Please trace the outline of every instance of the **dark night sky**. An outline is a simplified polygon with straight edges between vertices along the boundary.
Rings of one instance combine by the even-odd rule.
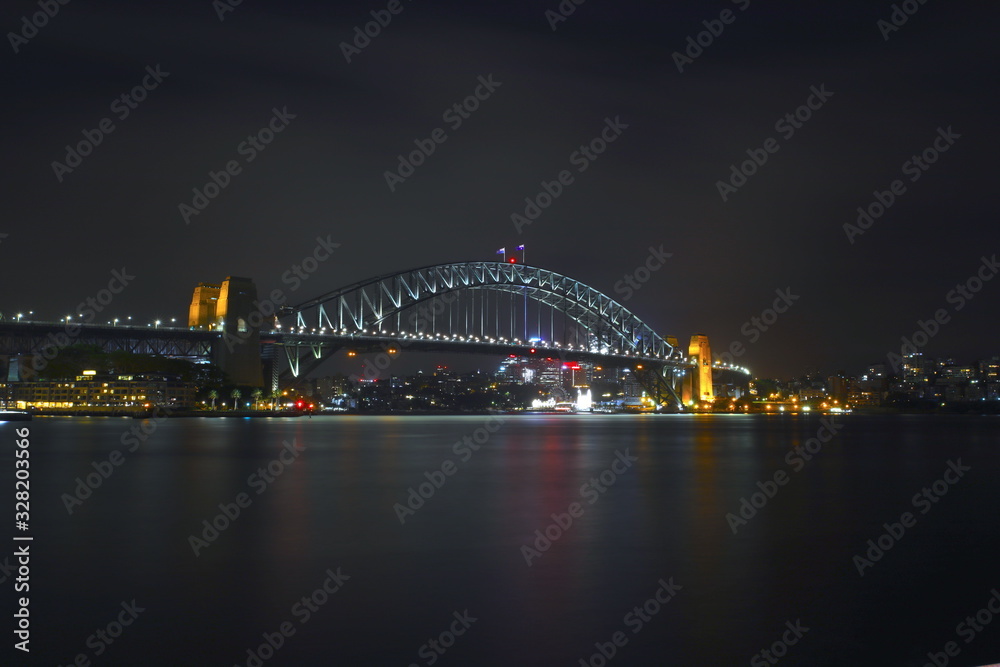
[[[959,313],[945,299],[949,290],[975,273],[983,256],[999,252],[996,105],[998,11],[993,3],[927,2],[886,42],[876,24],[893,12],[889,2],[760,2],[643,3],[588,0],[553,33],[543,13],[558,2],[411,2],[349,65],[337,46],[386,3],[244,2],[220,22],[210,2],[108,3],[74,0],[16,52],[5,43],[3,189],[0,313],[33,310],[54,320],[106,285],[112,269],[127,267],[137,278],[111,305],[112,316],[183,318],[195,283],[250,275],[263,291],[282,286],[281,275],[328,235],[342,246],[291,298],[296,302],[373,275],[440,262],[495,259],[495,248],[527,243],[530,262],[567,274],[620,299],[613,285],[661,245],[674,256],[625,304],[657,330],[686,340],[694,332],[708,333],[717,351],[745,337],[740,326],[770,305],[778,288],[788,288],[801,299],[739,359],[761,375],[793,375],[810,368],[854,371],[881,358],[940,307],[953,317],[926,349],[968,360],[1000,352],[996,330],[1000,280],[992,281]],[[521,235],[509,218],[569,164],[570,153],[599,134],[605,118],[618,116],[630,127]],[[186,225],[177,207],[237,153],[239,142],[266,124],[276,106],[297,116],[199,216]],[[491,75],[503,84],[393,193],[382,174],[443,122],[441,112],[474,91],[478,76]],[[881,219],[851,245],[842,227],[896,178],[908,188]],[[770,136],[781,148],[725,203],[715,185]],[[728,7],[737,19],[681,74],[670,56]],[[108,115],[116,128],[60,183],[50,165]],[[917,181],[910,183],[901,166],[949,126],[962,137]],[[783,139],[773,126],[821,84],[835,94],[790,139]],[[121,121],[108,107],[157,64],[170,75]],[[0,25],[12,32],[36,3],[4,2]]]

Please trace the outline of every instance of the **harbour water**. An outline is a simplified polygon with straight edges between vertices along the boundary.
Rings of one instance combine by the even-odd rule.
[[[4,476],[13,487],[15,429],[30,428],[31,514],[31,657],[5,646],[6,664],[72,664],[81,653],[94,665],[767,665],[923,665],[953,641],[952,666],[1000,661],[1000,617],[966,626],[1000,589],[1000,498],[996,486],[1000,418],[992,417],[778,415],[486,415],[436,417],[350,416],[285,419],[200,419],[44,418],[0,425]],[[15,599],[12,547],[5,549],[4,600]]]

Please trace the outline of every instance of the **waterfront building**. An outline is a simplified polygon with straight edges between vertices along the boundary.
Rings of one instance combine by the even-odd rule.
[[[81,411],[98,411],[122,409],[135,409],[157,406],[173,408],[190,408],[194,406],[197,389],[196,384],[160,375],[99,375],[94,371],[86,371],[73,379],[0,383],[0,395],[6,396],[7,404],[21,410],[30,408]]]

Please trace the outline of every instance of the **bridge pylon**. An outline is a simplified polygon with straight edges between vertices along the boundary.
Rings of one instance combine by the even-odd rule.
[[[708,336],[703,334],[696,334],[691,337],[688,353],[690,361],[693,367],[683,383],[682,396],[685,405],[695,405],[703,403],[713,403],[715,399],[713,385],[713,364]]]
[[[259,331],[264,319],[257,306],[257,291],[254,282],[249,278],[229,276],[222,284],[200,283],[194,290],[188,318],[189,327],[194,328],[221,331],[223,336],[213,342],[212,359],[234,384],[264,386]]]

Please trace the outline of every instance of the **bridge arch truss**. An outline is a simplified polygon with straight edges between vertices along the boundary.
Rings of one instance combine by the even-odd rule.
[[[316,333],[343,334],[461,336],[485,341],[538,341],[544,344],[557,341],[594,352],[678,361],[685,357],[674,338],[661,336],[618,301],[583,283],[553,271],[528,265],[493,262],[465,262],[424,267],[372,278],[333,291],[283,311],[281,316],[296,318],[291,328]]]

